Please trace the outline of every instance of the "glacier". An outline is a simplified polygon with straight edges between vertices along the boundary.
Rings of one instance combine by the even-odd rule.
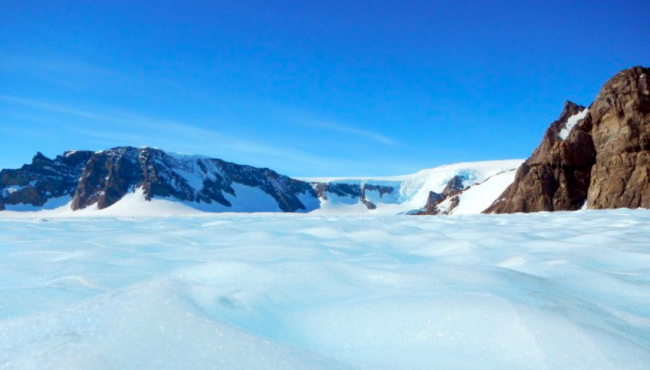
[[[192,214],[163,217],[138,217],[92,213],[2,212],[0,221],[0,369],[437,369],[648,369],[650,355],[650,210],[612,210],[500,215],[456,215],[436,217],[264,213],[254,214]]]

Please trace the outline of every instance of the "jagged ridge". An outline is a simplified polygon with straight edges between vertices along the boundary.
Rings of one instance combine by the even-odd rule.
[[[73,211],[95,205],[100,209],[110,207],[135,189],[142,188],[146,199],[161,198],[172,198],[176,200],[211,204],[215,202],[230,208],[231,204],[227,199],[227,195],[236,196],[233,183],[258,188],[276,200],[279,208],[285,212],[294,212],[307,209],[298,196],[305,194],[315,197],[315,192],[309,184],[277,173],[269,169],[240,165],[216,159],[171,155],[159,149],[147,148],[120,147],[100,152],[70,151],[52,161],[38,152],[31,163],[17,170],[1,170],[0,175],[3,187],[0,204],[29,204],[41,207],[48,199],[71,195]]]

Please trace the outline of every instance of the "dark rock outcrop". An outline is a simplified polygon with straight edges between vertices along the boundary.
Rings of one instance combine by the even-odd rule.
[[[551,124],[541,144],[532,155],[518,170],[515,180],[484,213],[502,213],[571,210],[577,210],[587,204],[588,208],[650,207],[650,94],[648,90],[650,69],[635,66],[618,74],[606,83],[584,118],[573,127],[563,141],[559,134],[570,117],[578,113],[583,107],[567,102],[559,119]]]
[[[435,215],[440,213],[437,207],[445,198],[442,195],[432,191],[430,191],[428,195],[427,201],[424,208],[420,212],[414,213],[417,215]]]

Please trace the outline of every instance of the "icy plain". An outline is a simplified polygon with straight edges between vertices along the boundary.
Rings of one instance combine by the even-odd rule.
[[[619,210],[546,213],[524,215],[404,216],[348,216],[276,214],[217,214],[169,217],[78,217],[0,216],[0,369],[650,369],[650,210]]]

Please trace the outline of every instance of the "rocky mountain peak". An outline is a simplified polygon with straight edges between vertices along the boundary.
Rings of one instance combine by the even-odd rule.
[[[583,106],[573,102],[566,100],[568,101],[565,101],[563,109],[558,119],[559,122],[566,122],[569,118],[570,117],[575,115],[581,112],[587,108]]]
[[[518,170],[515,180],[485,213],[503,213],[566,210],[577,210],[586,204],[589,208],[650,207],[650,115],[649,68],[633,67],[617,74],[604,84],[596,100],[587,111],[581,106],[567,102],[560,117],[547,130],[541,144]]]
[[[39,150],[33,158],[32,161],[33,166],[34,165],[36,165],[40,163],[48,163],[52,162],[52,160],[43,155]]]

